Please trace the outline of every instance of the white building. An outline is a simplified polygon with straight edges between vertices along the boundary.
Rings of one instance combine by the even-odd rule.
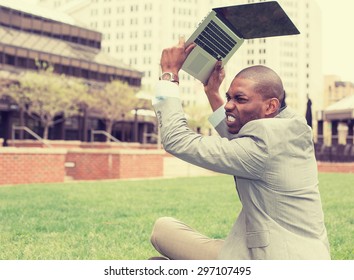
[[[89,27],[102,32],[104,39],[101,47],[111,55],[145,73],[142,83],[144,92],[151,95],[154,86],[160,74],[159,61],[162,49],[177,43],[179,36],[183,35],[187,37],[191,34],[197,25],[212,7],[245,3],[261,2],[262,0],[130,0],[38,0],[42,4],[62,9],[86,23]],[[312,100],[314,112],[322,107],[323,80],[321,59],[321,15],[320,10],[315,0],[278,0],[281,5],[300,31],[301,35],[249,40],[244,43],[227,65],[226,69],[227,77],[222,89],[226,91],[234,75],[243,68],[252,65],[260,64],[268,66],[276,70],[283,80],[287,95],[287,103],[304,116],[306,108],[307,94]],[[183,72],[181,78],[181,87],[184,103],[194,105],[200,102],[205,102],[202,85]]]
[[[177,44],[180,36],[189,36],[200,21],[213,6],[208,3],[218,1],[186,0],[152,0],[148,1],[132,0],[39,0],[39,3],[45,6],[64,10],[81,21],[86,23],[89,28],[95,29],[103,33],[103,40],[102,47],[104,51],[125,63],[134,67],[145,73],[142,83],[142,89],[145,94],[152,95],[153,89],[160,74],[159,62],[162,49]],[[203,89],[200,83],[186,74],[180,73],[182,97],[186,105],[196,104],[197,97]]]

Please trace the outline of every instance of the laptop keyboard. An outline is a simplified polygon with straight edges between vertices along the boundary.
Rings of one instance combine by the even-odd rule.
[[[197,38],[194,42],[206,51],[215,58],[219,60],[226,57],[230,50],[238,43],[233,39],[213,21],[210,22]]]

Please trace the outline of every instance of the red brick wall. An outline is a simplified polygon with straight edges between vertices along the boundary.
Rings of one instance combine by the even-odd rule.
[[[17,184],[36,183],[59,182],[63,182],[65,175],[64,164],[66,155],[65,151],[59,149],[53,150],[48,149],[34,148],[29,149],[25,148],[0,148],[0,184]]]
[[[74,149],[46,148],[0,148],[0,185],[11,184],[43,183],[50,182],[63,182],[67,176],[75,180],[89,180],[141,178],[163,177],[165,173],[164,158],[168,158],[172,156],[162,150],[140,149],[84,149],[80,148]],[[319,172],[339,172],[354,173],[354,163],[331,163],[319,162],[318,165]]]
[[[321,172],[343,173],[354,173],[354,162],[342,163],[324,162],[318,162],[318,171]]]
[[[162,154],[121,154],[119,159],[120,159],[119,163],[120,171],[120,178],[137,178],[158,177],[163,177],[163,158]]]
[[[159,150],[137,150],[95,149],[74,149],[42,148],[0,148],[0,185],[9,184],[43,183],[50,182],[61,182],[70,177],[75,180],[97,180],[108,179],[131,178],[163,177],[163,157],[166,152]]]
[[[163,156],[164,152],[160,151],[140,150],[125,151],[103,150],[95,150],[79,149],[77,150],[69,150],[67,156],[67,162],[70,166],[66,167],[66,174],[76,180],[90,180],[107,179],[130,178],[163,177]]]
[[[67,155],[67,163],[72,163],[74,167],[66,167],[66,174],[71,177],[75,180],[92,180],[107,179],[120,178],[119,167],[119,155],[113,155],[109,153],[96,152],[94,153],[86,151],[84,152],[73,152],[69,151]]]

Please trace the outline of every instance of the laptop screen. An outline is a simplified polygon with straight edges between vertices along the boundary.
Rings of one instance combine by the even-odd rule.
[[[276,36],[291,35],[298,34],[300,33],[296,27],[284,11],[276,1],[272,1],[270,2],[262,2],[251,4],[240,5],[216,8],[212,9],[217,13],[217,16],[232,30],[240,37],[246,39],[260,38]]]

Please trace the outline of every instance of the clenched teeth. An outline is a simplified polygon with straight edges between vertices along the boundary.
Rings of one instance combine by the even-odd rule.
[[[227,117],[227,121],[232,122],[233,122],[237,119],[232,116],[228,115]]]

